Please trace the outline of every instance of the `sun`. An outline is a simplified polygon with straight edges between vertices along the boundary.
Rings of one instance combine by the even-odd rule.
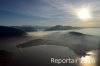
[[[79,9],[77,13],[77,16],[82,20],[87,20],[91,18],[90,13],[88,8],[81,8],[83,9]]]

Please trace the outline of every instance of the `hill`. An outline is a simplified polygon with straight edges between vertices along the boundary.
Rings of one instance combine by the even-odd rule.
[[[67,30],[76,29],[80,29],[77,27],[67,26],[57,25],[55,26],[54,26],[45,30],[45,31],[49,31],[60,30]]]
[[[0,37],[7,37],[16,36],[20,36],[25,35],[27,34],[23,31],[22,30],[11,27],[5,26],[0,26]]]
[[[30,32],[37,31],[37,29],[33,26],[11,26],[13,27],[21,30],[26,32]]]

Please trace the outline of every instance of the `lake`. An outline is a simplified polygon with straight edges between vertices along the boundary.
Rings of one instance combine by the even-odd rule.
[[[100,28],[84,28],[86,29],[75,30],[71,30],[55,31],[46,31],[30,32],[28,33],[28,37],[17,37],[5,39],[4,38],[2,42],[1,40],[1,44],[3,44],[0,49],[4,49],[9,51],[13,53],[14,53],[14,55],[12,59],[8,64],[7,66],[29,66],[27,65],[32,66],[96,66],[97,62],[98,52],[99,44]],[[59,64],[55,63],[51,63],[51,58],[62,59],[78,59],[77,63],[63,63]],[[86,34],[86,36],[82,38],[79,36],[73,35],[69,35],[71,34],[67,33],[71,31],[80,32]],[[26,47],[22,48],[18,48],[15,46],[19,44],[22,44]],[[84,53],[86,53],[85,55],[84,57]]]

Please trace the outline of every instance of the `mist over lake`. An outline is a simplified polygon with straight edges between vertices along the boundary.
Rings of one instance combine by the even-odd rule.
[[[87,66],[85,65],[92,66],[96,66],[96,63],[89,64],[71,63],[60,63],[62,64],[51,63],[50,59],[53,58],[61,59],[68,58],[73,59],[80,58],[81,60],[82,56],[84,58],[88,56],[96,59],[98,53],[99,43],[99,35],[100,37],[99,32],[100,32],[99,28],[88,28],[84,29],[76,30],[71,30],[55,31],[44,31],[32,32],[28,32],[28,35],[23,37],[14,37],[3,39],[4,40],[0,41],[1,45],[0,43],[0,49],[2,50],[6,50],[13,53],[13,57],[11,61],[9,62],[8,66],[21,66],[19,65],[25,66],[29,66],[27,65],[34,66],[32,65],[39,66],[67,66],[65,65],[72,66]],[[72,34],[68,32],[76,32],[83,33],[84,36],[83,37],[79,35],[75,34]],[[89,52],[91,52],[92,53],[88,55]]]

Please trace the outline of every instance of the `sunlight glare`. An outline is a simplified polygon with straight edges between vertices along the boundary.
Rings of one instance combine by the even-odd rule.
[[[91,18],[90,13],[88,8],[83,8],[79,10],[77,14],[80,19],[83,20],[87,20]]]

